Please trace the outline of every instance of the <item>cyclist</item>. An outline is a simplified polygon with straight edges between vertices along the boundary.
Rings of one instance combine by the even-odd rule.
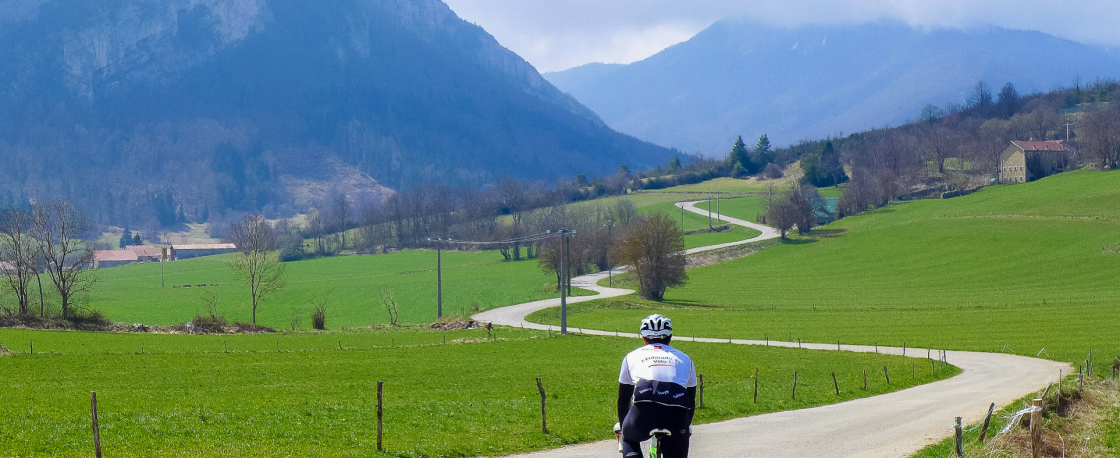
[[[646,345],[627,354],[621,365],[617,406],[619,422],[615,427],[616,432],[621,432],[623,458],[641,458],[640,442],[650,439],[650,431],[656,429],[668,429],[672,435],[663,438],[661,450],[665,458],[686,458],[688,453],[690,426],[693,417],[697,382],[695,369],[691,359],[682,352],[669,346],[672,336],[672,325],[670,319],[659,314],[652,314],[641,321],[640,333]]]

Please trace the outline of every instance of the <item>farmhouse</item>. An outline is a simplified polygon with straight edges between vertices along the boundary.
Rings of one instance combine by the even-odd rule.
[[[129,250],[96,250],[94,258],[94,269],[113,267],[134,263],[139,260],[137,254]]]
[[[136,246],[129,246],[127,250],[136,254],[138,261],[143,263],[152,262],[160,262],[164,255],[164,249],[158,247],[147,245],[140,245]]]
[[[1013,141],[1000,153],[1000,160],[999,183],[1020,183],[1033,181],[1061,171],[1065,168],[1067,160],[1066,148],[1063,141]]]
[[[197,244],[195,245],[172,245],[169,250],[170,260],[180,260],[198,257],[229,253],[235,252],[237,249],[235,244]]]

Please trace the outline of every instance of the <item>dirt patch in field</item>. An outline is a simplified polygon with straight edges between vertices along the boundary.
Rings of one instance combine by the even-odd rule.
[[[481,328],[487,328],[491,326],[490,324],[482,324],[472,320],[467,320],[457,319],[455,320],[438,322],[428,325],[429,329],[445,331],[460,330],[469,330]]]

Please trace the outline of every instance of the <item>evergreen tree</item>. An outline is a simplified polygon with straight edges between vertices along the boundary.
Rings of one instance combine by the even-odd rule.
[[[771,149],[771,145],[769,140],[767,134],[762,134],[756,145],[755,150],[756,163],[757,163],[760,169],[766,165],[773,162],[773,153]]]
[[[682,163],[679,157],[679,154],[674,154],[673,159],[669,164],[669,171],[676,171],[682,168]]]
[[[137,246],[142,246],[143,244],[140,233],[135,233],[132,240],[132,245]]]
[[[123,232],[122,236],[119,240],[119,247],[123,249],[132,244],[133,238],[131,231],[126,227]]]
[[[734,144],[732,149],[727,156],[726,163],[732,167],[733,171],[733,176],[739,176],[752,173],[753,171],[752,164],[749,155],[749,153],[741,136],[738,136]],[[740,164],[741,171],[739,175],[734,175],[734,166],[736,163]]]
[[[838,153],[830,139],[818,151],[804,155],[801,160],[801,166],[804,173],[802,182],[818,187],[829,187],[846,181],[846,176]]]

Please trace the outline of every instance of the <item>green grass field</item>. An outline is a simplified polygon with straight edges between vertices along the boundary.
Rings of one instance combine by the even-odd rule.
[[[572,336],[548,338],[546,333],[504,328],[495,330],[495,340],[487,340],[485,331],[434,332],[414,329],[355,332],[234,336],[132,335],[0,330],[0,339],[16,356],[0,358],[6,389],[0,391],[0,456],[86,456],[90,455],[89,391],[98,391],[101,432],[106,456],[371,456],[375,445],[376,381],[385,380],[385,453],[377,456],[492,456],[611,438],[619,360],[638,343],[631,339]],[[912,373],[911,360],[883,355],[680,342],[677,346],[692,355],[706,382],[705,404],[696,421],[708,422],[765,412],[814,406],[877,394],[935,380],[926,370]],[[550,435],[541,434],[536,378],[542,376],[548,397]],[[754,366],[761,367],[759,404],[752,403]],[[798,370],[798,398],[791,401],[792,371]],[[834,394],[830,372],[837,371],[842,394]],[[892,373],[890,386],[878,375],[886,364]],[[35,339],[36,355],[28,356],[27,340]],[[864,369],[869,373],[869,390],[861,389]],[[938,377],[952,376],[957,370],[949,366]]]
[[[257,312],[260,324],[280,329],[289,329],[292,316],[300,316],[302,329],[310,329],[310,300],[329,293],[328,328],[356,327],[388,322],[388,314],[381,304],[380,288],[391,290],[400,306],[400,323],[429,323],[436,320],[436,255],[435,251],[407,250],[384,255],[342,256],[287,263],[287,285],[283,291],[265,299]],[[204,289],[196,285],[216,285],[220,296],[219,309],[230,320],[251,321],[251,311],[247,287],[234,279],[223,255],[166,263],[166,288],[160,288],[161,266],[157,264],[137,264],[98,270],[99,280],[90,298],[92,307],[106,314],[111,320],[152,325],[177,324],[192,320],[196,312],[205,314]],[[555,290],[555,277],[540,270],[535,260],[504,262],[498,251],[478,252],[444,251],[443,256],[443,306],[445,315],[470,313],[475,302],[481,310],[560,295]]]
[[[760,231],[740,226],[734,226],[729,230],[722,232],[715,232],[692,234],[684,236],[686,249],[704,246],[726,243],[748,239],[759,235]],[[687,211],[683,211],[672,203],[659,203],[640,208],[639,213],[646,214],[659,211],[667,214],[679,223],[683,219],[684,224],[683,231],[695,231],[707,229],[709,225],[709,220],[707,216],[697,214]],[[713,218],[711,224],[716,227],[728,224]]]
[[[688,285],[669,290],[662,305],[627,297],[574,305],[569,323],[574,326],[611,329],[642,317],[652,309],[666,310],[684,335],[753,338],[799,338],[809,341],[921,346],[957,350],[1001,351],[1033,356],[1043,350],[1040,356],[1077,363],[1092,349],[1099,355],[1120,355],[1120,285],[1115,281],[1120,270],[1120,256],[1101,249],[1120,240],[1120,172],[1072,172],[1023,185],[990,187],[974,195],[948,200],[929,200],[893,205],[813,230],[814,234],[734,261],[690,270]],[[554,318],[546,310],[533,318],[546,323]],[[1099,375],[1108,375],[1105,365],[1096,365]]]

